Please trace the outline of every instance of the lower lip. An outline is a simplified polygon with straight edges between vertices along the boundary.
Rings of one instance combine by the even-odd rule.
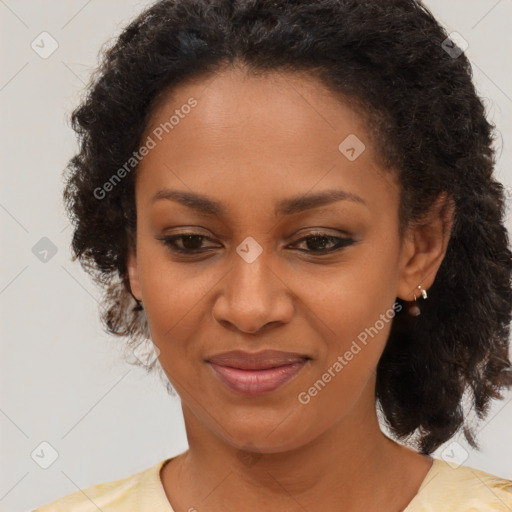
[[[214,363],[208,362],[211,367],[218,378],[232,390],[244,395],[253,396],[270,392],[275,390],[289,381],[298,374],[308,361],[304,361],[269,369],[259,370],[245,370],[223,366]]]

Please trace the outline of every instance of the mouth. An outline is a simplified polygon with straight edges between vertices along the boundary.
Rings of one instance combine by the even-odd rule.
[[[272,392],[291,380],[304,368],[311,358],[302,354],[273,351],[265,351],[257,353],[248,353],[240,351],[233,351],[213,356],[205,361],[213,371],[214,375],[231,390],[239,394],[247,396],[253,396]]]

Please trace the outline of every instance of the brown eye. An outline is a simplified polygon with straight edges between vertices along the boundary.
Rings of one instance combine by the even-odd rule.
[[[305,242],[307,248],[306,250],[298,249],[304,252],[323,254],[334,252],[342,248],[353,244],[354,240],[350,238],[345,238],[333,236],[322,233],[317,233],[300,239],[295,244]]]
[[[300,239],[293,245],[305,244],[307,249],[297,249],[302,252],[320,255],[332,253],[352,244],[356,241],[354,239],[338,237],[322,233],[316,233]],[[208,236],[195,233],[184,233],[182,234],[169,236],[158,238],[163,244],[173,252],[187,255],[191,255],[203,253],[217,246],[204,247],[203,245],[206,241],[211,240]]]
[[[193,233],[187,233],[183,234],[163,237],[157,239],[159,240],[172,251],[175,252],[187,254],[191,254],[203,252],[211,247],[204,248],[202,245],[205,240],[211,240],[204,235]]]

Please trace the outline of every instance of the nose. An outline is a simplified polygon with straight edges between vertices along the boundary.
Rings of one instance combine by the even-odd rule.
[[[213,317],[225,327],[252,334],[259,332],[272,325],[289,323],[295,310],[292,291],[286,282],[286,278],[276,265],[272,263],[264,251],[252,262],[247,261],[238,254],[233,255],[233,264],[227,275],[220,282],[217,297],[213,307]]]

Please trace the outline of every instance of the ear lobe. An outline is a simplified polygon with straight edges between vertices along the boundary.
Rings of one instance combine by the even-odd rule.
[[[130,287],[135,298],[140,301],[142,300],[139,278],[139,273],[137,265],[137,258],[133,250],[130,249],[127,260],[127,268],[130,285]]]

